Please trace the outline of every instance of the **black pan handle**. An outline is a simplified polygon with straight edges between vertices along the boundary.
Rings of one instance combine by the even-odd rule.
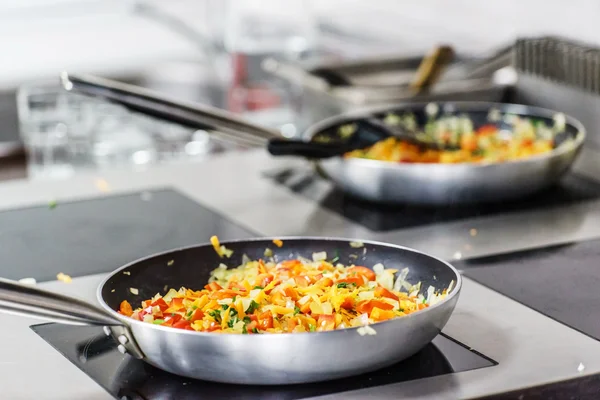
[[[298,156],[313,159],[324,159],[339,156],[346,152],[348,150],[343,146],[337,144],[309,142],[298,140],[275,139],[271,139],[268,144],[268,149],[269,153],[275,156]]]

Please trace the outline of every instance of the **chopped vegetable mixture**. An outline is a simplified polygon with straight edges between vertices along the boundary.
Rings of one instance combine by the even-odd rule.
[[[334,260],[328,262],[326,252],[314,253],[312,260],[301,258],[281,261],[248,260],[233,270],[222,264],[212,272],[209,282],[201,291],[184,288],[177,290],[172,288],[166,293],[141,302],[141,307],[134,309],[127,300],[121,303],[119,312],[134,319],[158,325],[205,332],[249,334],[324,331],[354,327],[364,327],[369,324],[404,316],[426,308],[445,298],[452,288],[438,292],[432,287],[428,288],[426,297],[420,294],[420,284],[412,285],[405,281],[409,269],[400,271],[377,264],[371,269],[364,266],[335,264]],[[358,333],[373,334],[374,330],[367,327]],[[222,252],[221,246],[216,242],[215,248]]]
[[[548,126],[545,122],[512,115],[497,115],[491,111],[488,117],[489,123],[475,129],[472,119],[467,116],[444,116],[438,119],[431,118],[422,129],[418,127],[415,116],[411,113],[400,115],[388,114],[383,122],[391,126],[400,125],[411,131],[416,132],[416,137],[423,141],[450,145],[452,149],[439,150],[433,149],[424,149],[417,145],[391,137],[376,143],[365,149],[355,150],[345,154],[345,158],[363,158],[390,162],[413,163],[484,163],[501,162],[525,158],[552,151],[556,134],[564,132],[566,123],[564,115],[558,113],[554,120],[554,126]],[[500,117],[504,120],[503,128],[498,127],[497,121]],[[348,126],[342,127],[348,131]]]

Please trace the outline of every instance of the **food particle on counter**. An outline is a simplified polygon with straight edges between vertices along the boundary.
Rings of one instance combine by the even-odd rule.
[[[139,290],[136,288],[131,287],[130,289],[129,289],[132,294],[137,295],[139,294]]]
[[[472,237],[476,236],[478,232],[477,229],[473,228],[469,230],[469,232]]]
[[[71,283],[72,281],[72,280],[71,276],[68,275],[61,272],[57,274],[57,280],[58,280],[65,283]]]
[[[462,253],[458,251],[454,253],[453,257],[455,260],[459,260],[462,259]]]
[[[585,365],[584,367],[583,363],[579,363],[577,370],[577,371],[581,373],[582,372],[585,370]]]
[[[57,204],[57,201],[55,200],[50,200],[48,203],[48,205],[49,209],[53,209],[56,208]]]
[[[104,192],[109,192],[110,190],[110,186],[108,182],[104,179],[100,178],[95,180],[95,185],[99,191]]]
[[[273,242],[277,247],[281,248],[283,245],[283,241],[279,239],[274,239]]]
[[[33,278],[23,278],[18,280],[19,283],[27,285],[36,285],[37,283],[35,279]]]

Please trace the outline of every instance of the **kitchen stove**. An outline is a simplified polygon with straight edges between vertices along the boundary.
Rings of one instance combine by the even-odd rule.
[[[253,386],[222,384],[184,378],[160,370],[130,356],[119,353],[113,340],[105,336],[101,327],[76,327],[52,323],[31,326],[33,330],[49,344],[116,398],[121,400],[188,399],[264,399],[293,400],[360,389],[369,388],[395,383],[494,366],[496,362],[461,343],[441,333],[431,344],[409,359],[390,367],[368,374],[328,382],[300,385],[278,386]],[[342,354],[339,362],[343,362]],[[248,367],[253,368],[250,362]]]
[[[600,183],[573,172],[568,174],[555,186],[526,198],[508,202],[459,207],[422,207],[414,205],[386,206],[376,205],[347,195],[337,188],[331,189],[326,180],[309,168],[269,170],[263,175],[297,194],[316,202],[324,208],[334,212],[375,232],[385,232],[414,227],[454,221],[470,218],[516,212],[535,210],[576,203],[600,198]]]

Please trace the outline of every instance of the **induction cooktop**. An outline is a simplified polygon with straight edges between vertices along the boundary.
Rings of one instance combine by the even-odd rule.
[[[293,400],[378,386],[470,370],[494,366],[496,362],[465,345],[443,334],[438,335],[431,344],[407,360],[381,370],[355,377],[326,382],[301,385],[273,386],[251,386],[214,383],[180,377],[160,370],[130,356],[119,353],[115,342],[104,334],[101,327],[71,326],[53,323],[32,326],[33,330],[49,344],[116,398],[120,400],[209,399],[266,399]],[[343,362],[344,355],[340,353],[340,362]]]
[[[290,190],[295,193],[318,203],[323,207],[338,214],[371,230],[382,232],[478,217],[521,211],[535,210],[600,198],[600,183],[572,172],[568,173],[558,184],[546,190],[525,198],[508,202],[452,207],[425,207],[414,205],[389,206],[370,203],[347,195],[337,188],[331,189],[324,179],[313,170],[308,168],[286,169],[268,170],[263,173],[265,177]]]
[[[54,280],[59,271],[74,277],[111,271],[127,263],[142,257],[180,247],[209,242],[211,236],[216,235],[223,240],[253,238],[256,234],[239,226],[218,213],[171,188],[163,188],[146,191],[111,195],[102,197],[66,202],[62,202],[0,212],[0,259],[12,261],[0,264],[0,276],[10,279],[33,278],[39,281]]]

